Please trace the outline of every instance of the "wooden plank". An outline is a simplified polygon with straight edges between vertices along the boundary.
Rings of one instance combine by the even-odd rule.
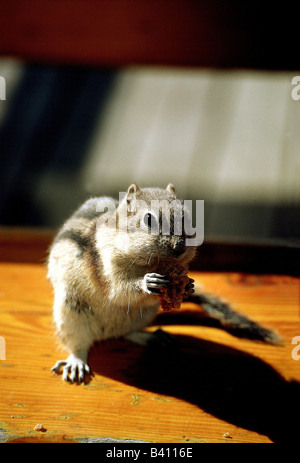
[[[260,202],[270,204],[277,204],[281,199],[278,195],[278,186],[281,173],[281,161],[283,141],[285,137],[287,108],[289,101],[290,79],[288,73],[260,73],[248,71],[240,74],[236,82],[233,96],[235,103],[228,116],[231,120],[231,125],[224,141],[221,160],[217,174],[214,199],[219,202],[226,201],[240,203]]]
[[[90,362],[94,375],[86,385],[77,386],[64,383],[59,375],[50,374],[50,369],[57,359],[66,355],[64,349],[57,345],[53,330],[51,312],[52,296],[44,265],[36,264],[2,264],[0,266],[0,334],[6,340],[6,359],[0,361],[0,440],[12,442],[84,442],[88,439],[101,442],[111,439],[150,442],[270,442],[296,438],[297,430],[291,417],[298,414],[300,378],[298,362],[292,359],[292,338],[300,334],[299,313],[299,279],[285,276],[264,275],[260,276],[231,273],[193,273],[193,277],[208,291],[216,293],[231,301],[235,307],[262,323],[278,330],[285,340],[285,345],[281,347],[270,346],[236,338],[215,326],[209,326],[195,307],[186,303],[181,311],[162,315],[151,329],[161,326],[176,338],[181,348],[176,351],[152,353],[129,342],[122,341],[108,342],[95,346],[90,353]],[[37,424],[43,424],[43,432],[33,430]],[[228,432],[231,438],[223,437]]]
[[[192,264],[192,267],[197,270],[214,271],[236,271],[254,273],[262,273],[285,274],[300,276],[300,271],[299,267],[300,249],[299,245],[291,246],[284,242],[279,242],[276,244],[261,241],[245,242],[242,241],[238,242],[224,241],[216,239],[214,240],[206,241],[199,247],[195,260]]]
[[[49,230],[13,227],[2,227],[0,229],[0,262],[23,262],[42,263],[46,261],[47,253],[55,234],[53,230]]]
[[[144,186],[166,185],[171,180],[180,195],[185,198],[200,198],[217,206],[206,224],[209,230],[218,229],[220,221],[226,223],[226,217],[220,214],[222,204],[267,206],[258,220],[262,238],[270,236],[273,223],[272,217],[275,205],[283,203],[292,204],[299,200],[298,185],[297,117],[299,105],[291,97],[291,74],[287,72],[265,72],[251,71],[194,69],[142,68],[127,68],[119,73],[113,93],[107,103],[105,115],[100,117],[86,157],[81,180],[91,194],[114,194],[118,190],[124,191],[133,180]],[[241,219],[237,217],[234,224],[237,234],[241,234]],[[250,225],[258,226],[252,217]]]
[[[286,274],[300,276],[299,262],[300,256],[300,246],[288,246],[285,242],[280,242],[276,245],[271,245],[267,242],[259,242],[255,243],[223,241],[219,239],[211,240],[206,240],[199,248],[196,256],[191,265],[193,270],[212,271],[235,271],[257,273],[263,273]],[[48,250],[55,235],[55,231],[51,230],[4,227],[0,227],[0,261],[4,262],[27,263],[42,263],[46,262]]]
[[[254,2],[239,4],[233,0],[212,2],[205,0],[198,1],[188,0],[141,0],[137,1],[127,0],[62,0],[58,1],[46,0],[0,0],[0,24],[1,36],[0,53],[17,56],[30,60],[66,63],[119,66],[131,64],[157,64],[219,66],[243,66],[252,67],[297,68],[297,23],[293,24],[297,17],[297,13],[291,14],[291,8],[274,6],[265,10]],[[288,20],[288,27],[283,35],[277,33]],[[278,54],[278,48],[287,50],[290,52]]]

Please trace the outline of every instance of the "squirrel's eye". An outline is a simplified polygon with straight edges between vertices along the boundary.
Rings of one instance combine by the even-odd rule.
[[[150,213],[146,213],[144,216],[143,220],[145,225],[150,229],[151,228],[152,230],[156,230],[158,227],[157,221],[155,217]]]

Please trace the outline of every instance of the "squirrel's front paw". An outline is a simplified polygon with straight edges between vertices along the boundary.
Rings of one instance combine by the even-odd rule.
[[[57,373],[63,365],[63,370],[62,378],[65,382],[69,380],[72,382],[83,382],[85,373],[90,374],[90,369],[88,365],[83,361],[77,357],[72,354],[65,360],[59,360],[54,366],[51,370]]]
[[[160,290],[168,287],[169,281],[168,281],[166,276],[164,275],[159,274],[155,273],[148,273],[144,276],[143,283],[143,288],[146,293],[153,295],[159,295],[161,291]]]

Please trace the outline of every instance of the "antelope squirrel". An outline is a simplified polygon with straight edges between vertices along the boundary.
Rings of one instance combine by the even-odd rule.
[[[160,305],[159,294],[169,285],[168,276],[161,273],[162,264],[167,261],[187,265],[195,256],[197,246],[187,246],[185,230],[180,235],[174,234],[174,209],[172,214],[166,209],[176,198],[177,217],[189,216],[182,200],[177,200],[174,186],[170,183],[166,189],[154,188],[140,188],[133,183],[128,189],[123,199],[119,202],[107,197],[93,198],[86,201],[65,223],[56,236],[49,251],[48,266],[48,275],[54,290],[54,320],[59,337],[70,353],[68,359],[58,361],[51,370],[57,372],[63,367],[62,380],[84,382],[85,373],[91,373],[87,362],[89,349],[94,342],[110,338],[129,337],[151,324],[158,312]],[[198,303],[209,316],[219,320],[225,327],[246,329],[251,337],[273,343],[277,343],[277,335],[271,331],[258,325],[244,316],[235,312],[226,304],[215,297],[202,294],[194,289],[194,281],[190,278],[185,288],[185,296],[191,301]],[[152,211],[151,204],[153,200],[158,200],[162,205],[159,216]],[[170,225],[170,234],[161,233],[161,223],[162,217]],[[121,222],[122,217],[126,219],[125,226]]]

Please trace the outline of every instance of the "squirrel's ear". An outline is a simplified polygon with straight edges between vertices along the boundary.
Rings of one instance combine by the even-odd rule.
[[[173,185],[174,184],[169,183],[166,189],[167,191],[174,195],[176,195],[175,189]]]
[[[131,184],[128,189],[127,192],[127,198],[131,198],[137,196],[137,195],[140,191],[139,187],[135,184]]]

